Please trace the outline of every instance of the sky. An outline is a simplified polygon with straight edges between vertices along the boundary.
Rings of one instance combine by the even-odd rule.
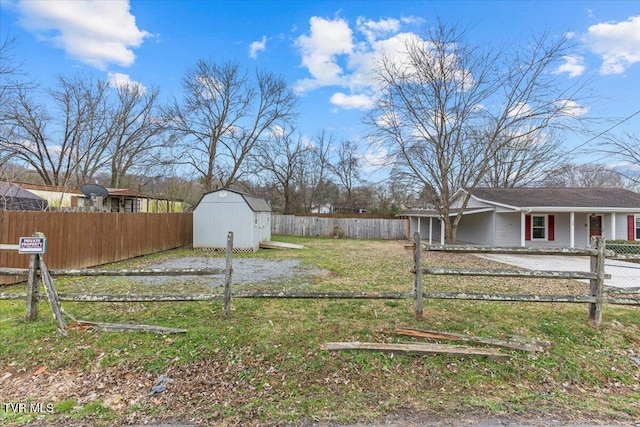
[[[639,134],[640,114],[640,1],[381,1],[308,1],[302,0],[258,1],[156,0],[0,0],[0,36],[17,38],[15,54],[32,77],[46,86],[59,74],[68,75],[88,71],[115,84],[133,81],[145,87],[158,86],[165,100],[181,97],[181,78],[200,58],[220,63],[236,61],[248,70],[262,68],[282,76],[300,96],[299,129],[309,139],[324,130],[338,139],[363,140],[366,133],[363,118],[375,95],[367,75],[382,46],[392,46],[408,34],[423,34],[426,26],[439,22],[466,29],[469,40],[481,46],[525,45],[526,41],[545,32],[555,37],[569,36],[575,44],[574,51],[552,72],[567,83],[588,77],[592,82],[592,103],[580,106],[582,113],[612,120],[593,125],[592,133],[629,132]],[[575,149],[576,162],[599,162],[607,159],[582,152],[598,144],[598,138],[573,135],[564,142],[567,149]],[[371,177],[375,175],[372,165],[386,152],[361,144],[362,155]]]

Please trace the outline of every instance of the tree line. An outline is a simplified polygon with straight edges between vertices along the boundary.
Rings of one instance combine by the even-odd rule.
[[[392,215],[404,207],[432,206],[446,219],[456,189],[483,186],[506,187],[541,185],[566,186],[633,186],[636,182],[632,173],[624,174],[598,162],[576,164],[564,143],[568,134],[587,138],[596,121],[585,114],[584,105],[595,100],[585,97],[588,80],[560,78],[554,71],[574,47],[569,39],[545,34],[531,39],[525,48],[510,47],[499,49],[473,44],[461,29],[438,22],[419,36],[406,36],[399,51],[387,51],[373,63],[371,78],[374,105],[363,119],[370,132],[359,140],[339,140],[322,128],[314,137],[302,134],[298,129],[297,96],[282,77],[263,69],[247,70],[234,61],[199,60],[183,73],[181,97],[161,103],[160,89],[129,82],[106,81],[91,74],[59,75],[53,87],[42,87],[32,80],[21,66],[14,40],[5,39],[0,46],[0,165],[5,180],[21,176],[33,182],[73,188],[91,182],[196,202],[202,193],[221,188],[233,188],[267,196],[277,212],[305,214],[329,205],[347,212],[370,211]],[[639,139],[633,135],[617,136],[606,134],[594,139],[592,151],[625,160],[630,165],[640,166]],[[377,183],[365,182],[360,148],[364,143],[385,152],[389,178]],[[460,214],[445,222],[447,240],[454,241]]]

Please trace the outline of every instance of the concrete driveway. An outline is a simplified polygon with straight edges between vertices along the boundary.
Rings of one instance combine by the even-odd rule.
[[[502,263],[533,270],[579,271],[587,272],[590,271],[590,257],[584,257],[563,256],[547,255],[518,255],[496,254],[482,254],[477,256]],[[640,264],[622,261],[606,259],[605,264],[605,274],[611,274],[611,279],[605,279],[605,286],[614,288],[635,289],[640,289]]]

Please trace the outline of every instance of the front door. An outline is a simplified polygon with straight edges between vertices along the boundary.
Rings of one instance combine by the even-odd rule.
[[[602,236],[602,227],[603,219],[602,215],[594,215],[589,215],[589,242],[591,242],[591,237],[596,236]]]

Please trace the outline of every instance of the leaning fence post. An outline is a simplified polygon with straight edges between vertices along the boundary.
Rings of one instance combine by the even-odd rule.
[[[604,282],[605,270],[605,244],[603,236],[593,236],[591,242],[597,253],[591,256],[591,273],[596,274],[596,279],[590,279],[590,290],[591,296],[596,299],[596,303],[590,303],[589,310],[589,325],[594,328],[598,329],[602,320]]]
[[[226,257],[225,279],[224,288],[224,314],[225,318],[228,318],[230,309],[231,294],[230,290],[232,274],[232,260],[233,238],[233,232],[229,231],[227,236]]]
[[[419,232],[415,232],[413,237],[414,247],[414,268],[415,272],[414,287],[415,300],[414,305],[414,315],[417,321],[423,319],[423,297],[422,274],[421,249],[421,236]]]
[[[26,301],[26,321],[32,321],[37,319],[38,313],[39,291],[39,282],[38,278],[39,260],[38,254],[32,254],[30,257],[28,277],[28,281]]]

